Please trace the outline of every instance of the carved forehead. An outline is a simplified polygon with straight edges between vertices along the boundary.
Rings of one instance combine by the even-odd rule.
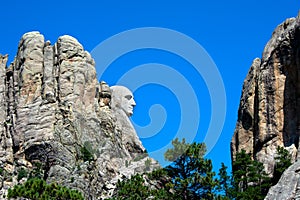
[[[117,86],[119,85],[110,87],[112,93],[112,97],[119,97],[129,95],[133,96],[132,92],[127,88],[123,86]]]

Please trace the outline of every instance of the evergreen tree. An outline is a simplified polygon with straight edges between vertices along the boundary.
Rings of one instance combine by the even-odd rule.
[[[231,198],[230,197],[232,186],[231,187],[232,178],[228,175],[227,170],[227,165],[226,167],[224,163],[221,163],[221,168],[219,169],[218,178],[218,188],[217,186],[218,192],[218,198],[216,199],[222,199],[226,200]]]
[[[218,183],[216,179],[214,178],[215,174],[212,170],[212,164],[211,160],[203,158],[206,151],[205,143],[197,143],[187,144],[184,139],[180,141],[176,139],[172,141],[173,148],[167,150],[165,154],[165,159],[169,161],[173,161],[174,163],[166,167],[169,176],[170,176],[177,199],[215,199],[214,191]]]
[[[133,176],[129,179],[124,181],[118,181],[117,187],[118,189],[116,197],[113,199],[120,200],[142,200],[148,198],[150,194],[150,188],[149,188],[143,184],[145,183],[143,177],[140,175],[138,174]]]
[[[145,199],[149,198],[154,199],[160,199],[165,200],[172,199],[183,200],[204,199],[210,200],[215,199],[218,195],[214,194],[218,185],[218,181],[214,178],[215,174],[212,170],[212,161],[204,158],[206,148],[204,143],[197,143],[195,142],[191,144],[186,143],[184,139],[180,141],[176,139],[172,141],[173,148],[167,150],[165,154],[165,159],[174,163],[165,168],[157,170],[151,173],[147,174],[148,179],[160,184],[163,188],[157,189],[150,189],[150,186],[146,186],[145,181],[141,175],[134,176],[127,180],[118,183],[117,188],[117,192],[113,199],[119,200],[128,199]],[[224,199],[220,197],[219,199]]]
[[[282,147],[278,146],[277,149],[277,156],[275,156],[275,162],[274,173],[272,183],[274,186],[277,183],[281,176],[284,171],[292,164],[292,160],[291,156],[287,150]]]
[[[164,188],[158,189],[153,189],[148,185],[146,185],[144,178],[139,174],[133,176],[129,179],[122,181],[118,181],[117,186],[117,191],[116,193],[111,200],[143,200],[149,198],[155,200],[173,200],[174,198],[173,194],[167,191],[166,188],[168,188],[168,184],[164,184]],[[155,181],[158,180],[162,179],[162,175],[166,175],[165,171],[164,169],[160,169],[148,174],[149,178]]]
[[[183,138],[182,142],[177,139],[172,141],[173,147],[165,152],[165,159],[174,162],[165,168],[157,170],[147,174],[147,179],[158,184],[163,187],[159,189],[152,189],[145,182],[141,175],[137,175],[128,180],[118,183],[118,191],[114,199],[120,200],[127,199],[159,199],[166,200],[173,199],[184,200],[188,199],[230,200],[259,200],[264,199],[270,187],[272,182],[277,181],[285,169],[291,165],[291,157],[288,151],[281,147],[277,147],[277,156],[275,157],[276,163],[274,171],[274,179],[271,181],[264,169],[263,164],[253,159],[250,154],[243,150],[236,154],[236,158],[232,165],[233,169],[232,176],[228,175],[226,166],[222,162],[218,175],[218,179],[214,178],[215,174],[212,170],[212,163],[210,159],[204,158],[206,148],[204,143],[196,143],[188,144]]]
[[[43,179],[37,178],[33,178],[28,180],[23,184],[19,185],[15,185],[13,188],[8,190],[8,196],[7,194],[8,199],[13,198],[21,197],[29,199],[40,200],[49,199],[70,200],[82,200],[84,199],[82,195],[79,191],[75,190],[72,190],[66,187],[62,186],[59,185],[55,183],[47,184]]]
[[[246,153],[244,149],[242,151],[236,154],[236,159],[233,163],[233,187],[230,195],[235,199],[248,200],[257,200],[264,199],[265,195],[266,195],[271,184],[270,179],[264,170],[263,164],[257,161],[252,159],[250,153]]]

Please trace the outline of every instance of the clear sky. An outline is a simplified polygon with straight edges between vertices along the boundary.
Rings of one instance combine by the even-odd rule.
[[[97,64],[96,69],[100,72],[99,79],[103,79],[111,85],[122,83],[134,91],[135,99],[137,103],[132,120],[135,125],[144,145],[153,156],[161,161],[163,157],[154,152],[158,150],[163,150],[174,137],[185,137],[191,140],[209,142],[209,152],[207,157],[212,158],[217,169],[222,161],[229,167],[230,163],[230,142],[235,126],[239,101],[243,82],[253,59],[261,56],[264,46],[270,38],[275,27],[287,18],[296,16],[300,7],[300,1],[293,0],[287,1],[266,0],[240,1],[235,0],[221,1],[165,1],[161,0],[143,1],[60,1],[54,0],[46,2],[38,1],[24,1],[9,0],[1,2],[0,13],[1,22],[0,39],[0,54],[10,54],[10,62],[16,53],[19,40],[23,34],[29,31],[39,31],[53,44],[59,36],[67,34],[76,37],[88,52],[92,52]],[[103,60],[112,55],[116,58],[106,66],[101,65]],[[127,54],[123,47],[129,49]],[[223,113],[226,118],[223,122]]]

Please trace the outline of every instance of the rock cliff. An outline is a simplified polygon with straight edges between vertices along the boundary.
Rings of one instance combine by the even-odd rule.
[[[83,193],[86,199],[100,199],[110,196],[113,192],[117,180],[127,177],[138,172],[150,171],[160,166],[157,162],[148,156],[128,118],[129,116],[120,114],[117,108],[111,110],[109,102],[111,97],[111,91],[105,82],[99,83],[96,78],[96,73],[93,60],[90,55],[75,38],[68,36],[61,36],[54,45],[44,39],[44,36],[37,32],[31,32],[23,35],[18,47],[18,52],[13,62],[7,67],[8,57],[0,55],[0,164],[1,171],[0,182],[0,198],[4,197],[8,189],[17,183],[24,182],[28,176],[20,176],[20,170],[29,174],[37,173],[49,182],[57,182],[68,187],[77,189]],[[151,160],[150,166],[144,164],[147,159]]]
[[[273,33],[272,37],[265,48],[261,59],[256,58],[253,63],[244,82],[238,113],[238,118],[235,131],[231,143],[231,147],[232,159],[234,160],[236,153],[242,149],[252,153],[254,159],[264,163],[266,171],[272,176],[274,168],[276,151],[277,146],[285,147],[291,154],[295,163],[283,175],[278,184],[271,189],[266,199],[293,199],[300,196],[299,190],[300,182],[294,178],[299,176],[299,154],[300,114],[300,15],[296,18],[292,18],[288,19],[277,27]],[[283,191],[289,192],[289,194],[282,195]]]

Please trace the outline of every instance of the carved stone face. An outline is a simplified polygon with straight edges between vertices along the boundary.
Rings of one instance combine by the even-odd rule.
[[[132,116],[133,112],[133,109],[136,104],[134,100],[132,92],[127,88],[123,86],[112,86],[111,89],[112,93],[112,97],[111,104],[112,108],[118,108],[123,110],[128,117]]]

